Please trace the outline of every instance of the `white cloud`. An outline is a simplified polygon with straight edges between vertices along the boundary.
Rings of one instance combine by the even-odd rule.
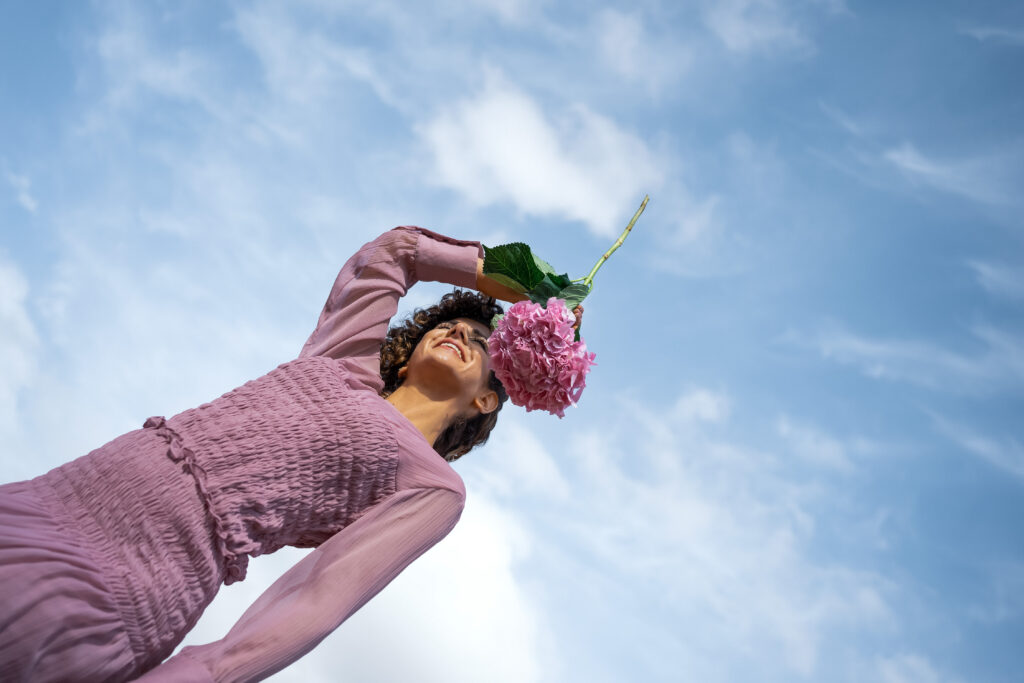
[[[998,205],[1019,203],[1019,195],[1007,181],[1014,174],[1012,169],[1021,165],[1021,157],[1014,150],[995,156],[980,156],[950,161],[942,161],[926,156],[908,142],[888,150],[883,155],[884,159],[913,182],[922,184],[985,204]]]
[[[388,83],[378,71],[374,55],[368,51],[330,39],[314,26],[300,25],[288,9],[271,5],[242,8],[236,14],[234,23],[244,44],[254,52],[262,64],[267,86],[278,110],[283,105],[308,109],[318,115],[325,102],[335,100],[342,104],[338,95],[346,79],[353,79],[369,86],[382,101],[395,106],[402,100],[394,96]]]
[[[998,440],[977,433],[965,426],[933,414],[933,419],[938,430],[973,455],[1006,472],[1024,480],[1024,446],[1014,438]]]
[[[487,464],[473,473],[473,485],[498,497],[535,497],[550,501],[564,500],[569,494],[569,486],[557,462],[553,459],[544,443],[519,421],[516,416],[503,416],[501,425],[492,438],[493,444],[480,457],[487,457]],[[517,409],[509,404],[502,411],[512,412]]]
[[[876,660],[876,670],[875,674],[880,683],[953,683],[954,679],[941,674],[926,657],[917,654],[905,653],[888,657],[881,657]]]
[[[983,288],[992,294],[1012,299],[1024,299],[1024,267],[1014,267],[980,261],[969,261],[968,264],[974,272],[979,283]]]
[[[974,354],[956,352],[925,341],[869,338],[832,327],[818,334],[814,343],[824,357],[858,366],[869,377],[910,382],[929,388],[957,393],[978,394],[1018,390],[1024,377],[1024,346],[1019,338],[992,327],[979,325],[970,330],[981,348]]]
[[[36,330],[27,310],[28,283],[17,266],[9,262],[0,253],[0,434],[10,438],[18,428],[23,411],[19,409],[18,398],[21,391],[28,386],[35,373],[37,360],[36,355],[39,342]],[[4,458],[16,456],[5,449]]]
[[[693,60],[691,52],[674,36],[669,38],[653,33],[645,23],[642,15],[636,12],[626,13],[613,9],[604,9],[597,14],[595,21],[596,41],[605,64],[625,78],[645,85],[652,94],[659,94],[667,86],[688,71]]]
[[[962,29],[961,33],[968,35],[979,41],[988,41],[1013,45],[1024,45],[1024,29],[986,26],[980,26]]]
[[[480,9],[493,14],[503,21],[514,25],[523,23],[535,14],[539,2],[535,0],[470,0],[468,4],[473,5]],[[462,11],[462,3],[456,3],[457,11]]]
[[[7,180],[15,192],[18,203],[29,213],[36,213],[39,204],[32,194],[31,189],[31,180],[26,176],[17,174],[7,171],[5,174]]]
[[[741,53],[779,49],[804,48],[809,42],[793,18],[789,14],[784,4],[775,0],[719,0],[707,4],[704,16],[705,22],[722,43],[731,51]]]
[[[210,114],[221,110],[221,101],[211,93],[211,79],[215,76],[210,64],[197,50],[185,48],[161,49],[154,44],[147,19],[131,4],[104,7],[106,22],[92,46],[102,68],[106,86],[103,105],[96,115],[108,114],[113,110],[138,107],[142,104],[142,98],[152,95],[200,105]]]
[[[730,410],[729,398],[724,394],[701,388],[695,388],[679,396],[674,406],[672,416],[685,422],[699,421],[720,422],[728,418]]]
[[[718,218],[716,214],[721,202],[721,197],[713,195],[700,200],[687,203],[684,209],[678,212],[678,220],[673,229],[666,237],[667,244],[677,249],[684,249],[715,231],[718,226]]]
[[[1024,613],[1024,563],[1012,561],[1000,561],[984,567],[988,582],[988,595],[971,606],[968,611],[971,618],[987,624],[998,624],[1020,618]]]
[[[833,121],[848,133],[861,138],[866,136],[865,125],[838,107],[819,101],[819,107],[827,117]]]
[[[853,466],[847,454],[845,446],[839,440],[812,428],[794,423],[790,418],[783,416],[776,421],[776,432],[789,443],[793,453],[810,463],[819,465],[845,473],[850,472]]]
[[[615,123],[579,104],[552,117],[531,97],[492,73],[482,93],[444,108],[436,117],[418,127],[421,137],[433,155],[438,183],[461,193],[476,205],[509,202],[523,213],[582,221],[597,234],[610,237],[622,227],[642,197],[661,183],[662,173],[658,161],[642,139],[619,128]]]

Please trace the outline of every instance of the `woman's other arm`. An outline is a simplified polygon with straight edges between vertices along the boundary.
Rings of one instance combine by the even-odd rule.
[[[284,574],[252,605],[223,639],[206,645],[188,647],[141,678],[145,683],[184,682],[258,681],[268,677],[305,655],[384,587],[408,565],[449,533],[461,516],[464,494],[441,488],[401,490],[332,537]]]

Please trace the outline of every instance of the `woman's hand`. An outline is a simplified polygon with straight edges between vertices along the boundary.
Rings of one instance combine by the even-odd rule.
[[[494,280],[483,273],[483,259],[478,259],[476,281],[478,291],[491,297],[512,303],[529,299],[526,295],[518,292]],[[575,321],[572,330],[578,330],[582,322],[584,310],[583,305],[577,305],[573,311]]]
[[[573,313],[575,317],[575,322],[572,328],[574,331],[578,331],[580,327],[584,310],[582,305],[578,305],[574,310],[573,308]]]
[[[526,295],[518,292],[494,280],[483,273],[483,259],[478,259],[476,281],[476,289],[482,293],[497,299],[512,303],[529,299]]]

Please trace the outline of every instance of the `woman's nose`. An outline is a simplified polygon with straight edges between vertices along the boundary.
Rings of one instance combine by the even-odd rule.
[[[468,343],[469,333],[469,326],[463,322],[457,322],[451,329],[450,336],[458,335],[464,342]]]

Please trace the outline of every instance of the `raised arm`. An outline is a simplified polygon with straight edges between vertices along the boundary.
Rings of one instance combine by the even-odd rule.
[[[416,281],[438,281],[469,288],[477,287],[477,273],[481,250],[479,243],[451,239],[421,228],[406,226],[388,231],[365,245],[345,263],[336,279],[315,329],[301,351],[300,356],[320,355],[335,358],[347,357],[356,360],[372,374],[379,373],[377,356],[381,342],[385,337],[389,320],[396,312],[399,300]]]
[[[252,605],[223,639],[203,646],[189,646],[138,680],[148,683],[184,683],[263,680],[306,654],[401,572],[406,566],[449,533],[461,515],[464,499],[460,493],[441,488],[401,490],[338,533],[285,573]]]

